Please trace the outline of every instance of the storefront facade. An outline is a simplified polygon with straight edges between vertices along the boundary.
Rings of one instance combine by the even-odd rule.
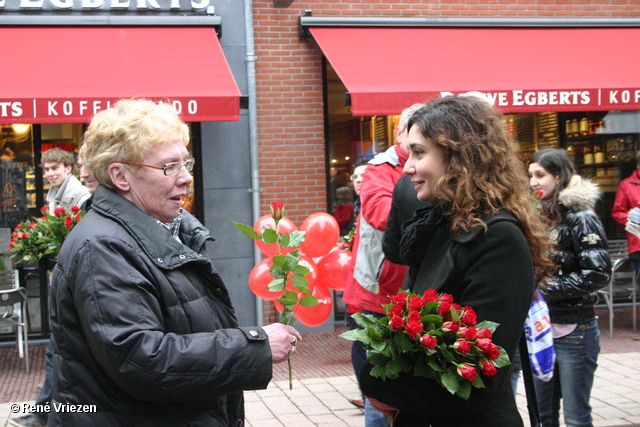
[[[247,286],[248,274],[262,255],[233,226],[232,221],[250,224],[268,211],[269,201],[276,199],[286,202],[287,215],[298,227],[309,214],[329,211],[328,185],[335,168],[346,168],[380,142],[362,130],[380,123],[388,145],[391,119],[407,106],[444,94],[480,91],[494,98],[497,106],[511,115],[515,135],[542,131],[521,143],[524,151],[536,150],[546,143],[577,149],[584,163],[584,150],[607,147],[608,139],[589,135],[568,136],[564,125],[587,118],[589,123],[605,122],[610,111],[638,112],[640,81],[635,72],[639,43],[640,7],[634,3],[592,0],[585,2],[462,2],[378,1],[184,0],[0,0],[0,37],[13,40],[19,66],[0,71],[0,124],[7,127],[7,136],[15,138],[13,125],[30,125],[30,158],[24,159],[34,176],[42,175],[37,166],[43,143],[65,143],[70,134],[77,150],[83,128],[93,113],[121,97],[139,96],[176,103],[194,131],[191,148],[196,159],[194,195],[195,212],[217,240],[207,248],[230,289],[240,323],[246,325],[277,319],[271,304],[257,301]],[[476,47],[479,37],[464,34],[481,29],[492,30],[492,36]],[[445,83],[437,75],[421,76],[420,69],[439,69],[444,77],[454,77]],[[608,176],[606,166],[588,168],[588,174]],[[438,31],[421,40],[413,31],[420,28]],[[626,137],[640,132],[631,127],[615,135],[627,143]],[[517,43],[515,33],[532,38],[524,48]],[[348,32],[378,29],[361,37]],[[562,30],[581,29],[567,39]],[[36,183],[35,195],[42,193],[45,183]],[[344,68],[344,58],[355,64],[353,69]],[[520,69],[512,67],[516,56]],[[637,134],[630,141],[638,145]]]

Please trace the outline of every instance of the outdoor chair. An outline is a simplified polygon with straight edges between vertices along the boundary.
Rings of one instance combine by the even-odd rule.
[[[30,372],[28,344],[28,322],[27,299],[27,290],[19,285],[18,274],[18,270],[7,270],[5,271],[0,271],[0,327],[10,326],[15,328],[16,332],[16,341],[19,353],[19,357],[25,360],[26,373]]]

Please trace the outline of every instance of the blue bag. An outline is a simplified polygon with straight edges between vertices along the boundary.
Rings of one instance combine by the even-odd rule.
[[[549,312],[548,307],[541,295],[539,291],[535,291],[538,299],[532,302],[527,316],[525,322],[525,334],[532,371],[534,376],[546,382],[553,378],[553,373],[556,356],[555,350],[553,346],[553,338]]]

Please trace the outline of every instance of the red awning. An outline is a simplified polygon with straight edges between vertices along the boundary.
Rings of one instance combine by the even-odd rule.
[[[447,93],[483,92],[491,97],[498,108],[505,112],[640,110],[640,28],[365,28],[311,27],[311,33],[350,93],[353,115],[360,116],[398,114],[413,103],[424,102]]]
[[[0,71],[0,123],[88,123],[94,114],[120,98],[141,97],[175,103],[185,121],[222,121],[239,120],[239,90],[224,56],[213,27],[2,27],[0,33],[4,57]]]

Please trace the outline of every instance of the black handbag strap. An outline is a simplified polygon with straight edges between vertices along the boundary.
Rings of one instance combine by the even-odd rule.
[[[519,347],[524,382],[527,401],[527,406],[529,414],[531,426],[534,427],[541,427],[538,404],[533,381],[533,375],[531,367],[529,355],[525,333],[523,332],[520,340]]]

